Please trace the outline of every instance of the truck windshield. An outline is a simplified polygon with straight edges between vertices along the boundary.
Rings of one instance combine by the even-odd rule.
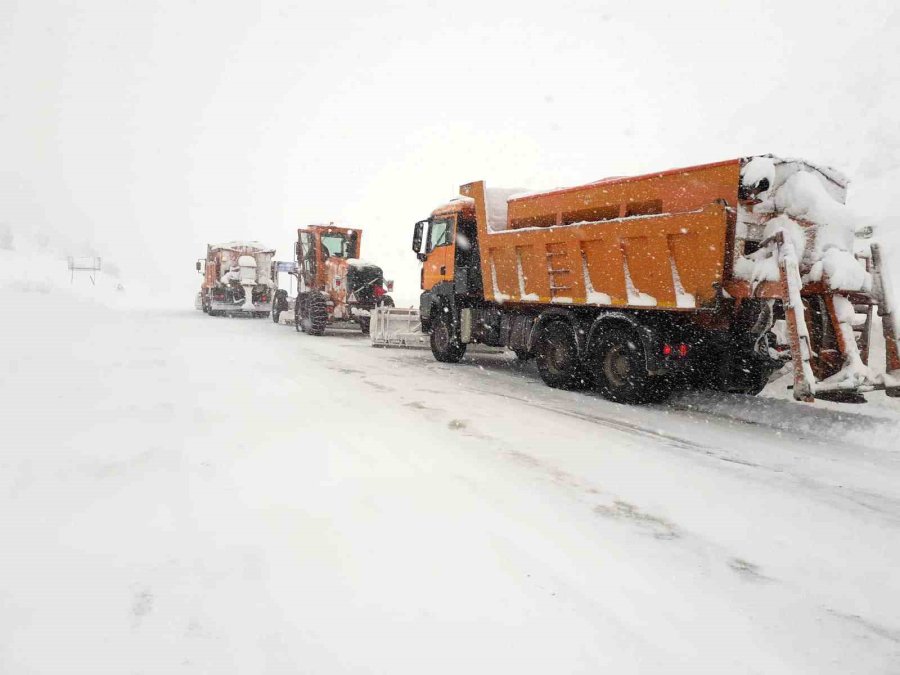
[[[437,247],[449,244],[451,240],[452,228],[452,220],[448,219],[436,219],[432,221],[429,231],[428,246],[429,251]]]
[[[346,258],[350,257],[351,251],[350,252],[351,244],[347,237],[342,233],[326,233],[321,236],[321,240],[322,246],[327,255],[335,257]]]

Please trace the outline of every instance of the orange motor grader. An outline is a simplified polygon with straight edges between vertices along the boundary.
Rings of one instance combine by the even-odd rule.
[[[394,306],[392,298],[386,293],[392,289],[393,281],[385,282],[382,268],[359,259],[362,230],[329,225],[314,225],[299,229],[295,250],[299,288],[294,310],[296,330],[313,335],[323,335],[328,325],[357,323],[364,334],[369,332],[371,312],[377,306]]]

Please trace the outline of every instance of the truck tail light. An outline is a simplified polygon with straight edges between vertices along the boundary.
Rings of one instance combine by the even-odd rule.
[[[689,351],[689,346],[685,343],[680,343],[676,345],[665,343],[662,347],[662,354],[667,357],[675,356],[677,358],[686,358]]]

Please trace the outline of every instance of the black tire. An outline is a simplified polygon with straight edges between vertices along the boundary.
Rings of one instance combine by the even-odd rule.
[[[530,359],[532,355],[527,349],[513,349],[516,356],[517,360],[524,362]]]
[[[759,394],[767,385],[773,370],[760,362],[751,355],[744,358],[735,358],[731,366],[731,371],[718,389],[724,392],[750,395],[754,396]]]
[[[434,357],[438,362],[455,363],[460,362],[466,351],[466,344],[461,342],[457,333],[452,327],[449,314],[439,309],[440,314],[432,322],[430,341],[431,349]]]
[[[306,293],[298,293],[297,298],[294,302],[294,330],[298,332],[305,332],[303,325],[303,312],[305,311],[306,299]]]
[[[358,320],[362,333],[366,335],[370,335],[370,327],[371,321],[370,317],[360,317]]]
[[[272,306],[270,315],[274,323],[279,323],[281,313],[289,308],[287,301],[287,292],[279,288],[275,293],[272,300]]]
[[[324,295],[317,292],[309,292],[305,297],[300,314],[300,326],[303,331],[311,335],[320,336],[324,334],[327,324],[328,315],[327,308],[327,301]]]
[[[576,338],[571,325],[565,321],[554,321],[542,327],[535,350],[537,367],[540,375],[545,384],[553,388],[568,389],[577,388],[585,384],[585,372],[581,365]]]
[[[665,379],[652,377],[647,370],[645,354],[642,342],[630,329],[615,328],[603,332],[591,346],[590,357],[594,379],[599,393],[611,401],[623,403],[642,403],[659,402],[668,398],[671,388]]]

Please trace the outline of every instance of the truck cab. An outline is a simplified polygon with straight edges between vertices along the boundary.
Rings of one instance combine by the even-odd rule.
[[[474,200],[462,196],[434,210],[429,218],[415,224],[412,248],[422,263],[420,308],[424,326],[428,329],[433,306],[443,303],[454,304],[459,300],[467,298],[473,301],[483,296],[483,284],[478,247],[478,240]]]

